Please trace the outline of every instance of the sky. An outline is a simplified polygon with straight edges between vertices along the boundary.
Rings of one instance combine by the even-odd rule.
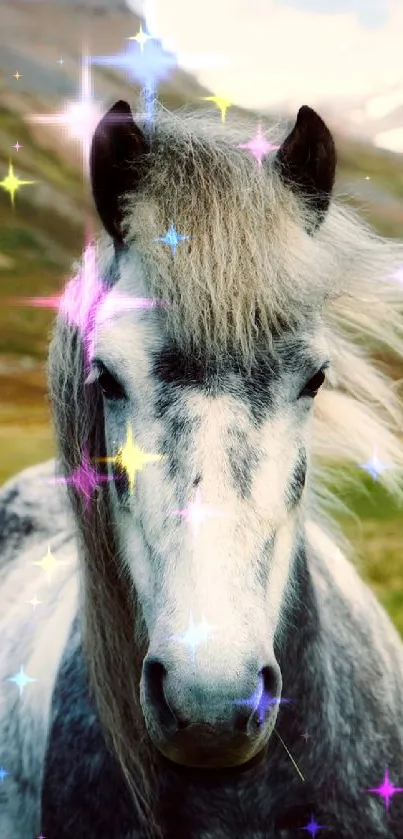
[[[403,42],[403,0],[127,0],[134,10],[146,15],[150,31],[161,38],[165,47],[174,50],[178,55],[211,54],[221,56],[221,64],[198,68],[182,61],[182,65],[193,71],[201,83],[239,105],[264,110],[286,101],[297,108],[302,104],[313,105],[337,97],[366,96],[403,84],[402,46]]]

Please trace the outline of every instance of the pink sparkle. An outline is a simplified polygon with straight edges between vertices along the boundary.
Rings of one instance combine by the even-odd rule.
[[[248,150],[253,155],[257,161],[259,168],[261,168],[262,162],[262,158],[270,151],[279,149],[280,145],[274,145],[267,140],[263,135],[261,125],[259,124],[256,134],[247,144],[240,144],[236,147]]]
[[[83,253],[82,264],[76,275],[69,280],[62,294],[39,297],[10,298],[7,302],[13,305],[31,306],[35,308],[52,309],[58,310],[68,323],[77,328],[83,340],[86,368],[90,365],[94,352],[97,329],[107,324],[114,316],[125,311],[150,309],[169,306],[168,302],[150,298],[134,297],[122,294],[118,291],[105,285],[99,278],[97,268],[96,248],[92,243],[88,242]]]
[[[18,153],[19,149],[23,146],[19,144],[17,140],[16,144],[13,145],[13,149],[14,147]]]
[[[95,489],[102,483],[112,480],[111,476],[103,475],[96,471],[90,462],[87,454],[84,450],[83,454],[81,466],[74,470],[71,476],[66,478],[56,478],[50,479],[50,483],[55,484],[69,484],[74,486],[74,488],[83,494],[85,506],[87,508]]]
[[[395,273],[392,277],[400,283],[403,284],[403,266],[401,266]]]
[[[161,301],[150,298],[143,298],[131,297],[120,293],[119,291],[112,289],[105,295],[98,305],[95,320],[95,324],[98,329],[108,323],[114,316],[126,311],[164,307],[169,304],[165,301]]]
[[[208,518],[221,516],[223,514],[216,511],[208,505],[202,504],[201,499],[201,492],[200,488],[197,488],[194,501],[190,503],[188,507],[182,510],[177,510],[172,512],[172,515],[178,515],[184,518],[192,527],[195,538],[199,536],[200,525],[205,522]]]
[[[386,810],[388,810],[391,798],[397,793],[403,793],[403,788],[398,788],[393,785],[389,778],[388,771],[386,768],[384,777],[383,782],[378,788],[373,788],[366,790],[369,792],[378,794],[380,797],[384,798]]]
[[[48,297],[33,297],[11,298],[8,299],[8,303],[12,305],[28,306],[30,307],[48,309],[58,309],[60,304],[61,296],[60,294],[58,295],[52,295]]]
[[[61,126],[66,128],[71,137],[80,141],[82,146],[82,151],[84,171],[88,176],[89,168],[89,155],[92,138],[95,128],[101,117],[101,109],[99,104],[93,100],[93,87],[88,56],[84,55],[82,60],[80,96],[78,100],[66,103],[66,107],[63,111],[50,114],[33,114],[27,118],[31,123]]]

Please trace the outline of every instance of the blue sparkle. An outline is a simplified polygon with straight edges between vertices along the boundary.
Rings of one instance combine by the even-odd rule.
[[[310,821],[307,826],[305,826],[301,829],[305,831],[309,832],[312,837],[315,837],[318,831],[322,829],[329,829],[324,826],[317,824],[313,816],[311,814],[311,818]]]
[[[163,49],[159,41],[150,38],[145,44],[142,51],[136,41],[129,41],[125,50],[121,52],[107,56],[96,56],[91,59],[91,64],[114,67],[118,69],[125,70],[132,79],[146,87],[154,88],[159,82],[168,78],[172,70],[178,66],[177,57]]]
[[[264,722],[267,710],[274,705],[287,704],[292,700],[276,698],[267,694],[264,690],[264,685],[263,678],[260,677],[258,686],[251,696],[245,699],[233,700],[231,703],[248,707],[253,711],[258,713],[261,726]]]
[[[390,467],[380,461],[375,451],[372,459],[361,465],[360,469],[361,468],[369,473],[375,482],[379,475],[380,475]]]
[[[13,682],[18,686],[20,692],[20,696],[22,696],[23,690],[26,685],[33,682],[36,682],[37,680],[28,676],[24,671],[23,665],[21,665],[19,673],[12,677],[6,679],[6,681]]]
[[[163,242],[171,247],[173,255],[176,256],[176,249],[181,240],[188,240],[192,237],[178,234],[172,222],[171,223],[169,230],[163,237],[156,237],[155,241]]]
[[[1,766],[0,769],[0,783],[4,783],[3,782],[6,776],[10,775],[11,773],[5,770],[3,766]]]

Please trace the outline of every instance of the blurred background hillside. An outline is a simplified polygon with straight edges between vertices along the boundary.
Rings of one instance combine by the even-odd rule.
[[[53,454],[44,369],[52,312],[8,304],[9,297],[46,296],[60,292],[69,274],[72,260],[81,253],[89,218],[95,223],[88,188],[83,177],[80,144],[69,137],[62,126],[32,123],[31,115],[59,113],[66,102],[79,97],[83,50],[94,56],[121,52],[128,37],[137,35],[141,18],[121,0],[88,0],[82,3],[66,0],[47,2],[2,0],[0,7],[0,182],[7,176],[10,161],[18,178],[36,183],[18,189],[13,210],[8,192],[0,188],[0,484],[15,472]],[[343,121],[343,109],[330,102],[323,104],[324,113],[336,135],[339,159],[337,188],[381,233],[395,238],[403,235],[403,156],[376,146],[367,124],[359,139],[351,127],[351,108]],[[361,570],[369,578],[403,633],[403,607],[402,512],[394,508],[373,480],[362,471],[362,493],[350,498],[352,508],[359,516],[359,524],[349,519],[345,526],[356,542]],[[158,97],[170,110],[186,104],[203,107],[202,97],[211,94],[187,71],[178,69],[158,88]],[[119,97],[128,99],[136,110],[139,90],[122,72],[103,67],[92,67],[93,95],[103,108]],[[279,106],[270,113],[258,113],[263,124],[283,114]],[[394,367],[395,378],[403,378],[403,369]],[[316,104],[303,96],[298,104]],[[396,96],[396,120],[401,100]]]

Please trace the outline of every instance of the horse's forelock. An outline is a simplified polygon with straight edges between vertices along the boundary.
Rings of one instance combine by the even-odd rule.
[[[126,197],[125,238],[143,257],[149,269],[150,296],[171,302],[168,313],[169,328],[178,344],[188,350],[198,347],[204,352],[219,355],[234,341],[246,363],[253,359],[258,322],[260,339],[270,345],[274,328],[279,327],[286,321],[289,327],[298,325],[307,313],[318,310],[327,294],[335,290],[326,281],[325,256],[316,239],[305,231],[312,212],[308,202],[299,202],[292,191],[285,186],[271,159],[267,159],[260,171],[252,155],[236,146],[248,137],[228,125],[228,140],[215,136],[213,131],[205,132],[192,120],[182,125],[161,116],[157,118],[148,168],[138,189]],[[157,242],[169,229],[173,222],[177,233],[188,238],[179,242],[174,258],[167,244]]]

